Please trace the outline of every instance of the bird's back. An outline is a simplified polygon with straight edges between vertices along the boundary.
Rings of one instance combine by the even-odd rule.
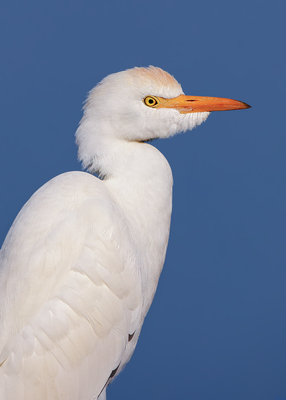
[[[141,279],[127,221],[103,183],[92,175],[81,172],[73,172],[58,176],[39,189],[25,205],[11,227],[0,253],[1,272],[0,279],[0,400],[54,400],[58,399],[73,400],[88,400],[99,395],[109,381],[131,356],[137,337],[132,335],[141,328]]]

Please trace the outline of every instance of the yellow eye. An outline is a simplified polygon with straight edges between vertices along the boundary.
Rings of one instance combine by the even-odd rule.
[[[159,99],[153,96],[148,96],[143,100],[146,106],[147,105],[149,107],[155,107],[159,105]]]

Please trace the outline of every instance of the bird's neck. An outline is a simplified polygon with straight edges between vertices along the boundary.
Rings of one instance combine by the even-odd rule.
[[[109,149],[109,158],[105,160],[112,168],[104,182],[122,209],[127,221],[133,239],[137,245],[136,248],[140,249],[138,256],[142,276],[144,299],[144,311],[147,313],[155,292],[164,261],[168,242],[172,204],[172,188],[173,182],[171,169],[166,159],[156,148],[146,143],[130,142],[118,142]]]

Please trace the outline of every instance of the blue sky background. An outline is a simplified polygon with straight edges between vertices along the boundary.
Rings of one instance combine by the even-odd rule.
[[[0,225],[0,240],[1,244],[19,209],[39,187],[54,176],[69,170],[78,170],[74,133],[82,114],[81,108],[87,92],[106,75],[135,66],[159,66],[173,74],[182,85],[186,94],[228,97],[244,101],[252,105],[250,110],[213,113],[203,125],[194,130],[167,140],[153,142],[170,161],[174,176],[174,206],[170,239],[166,262],[154,302],[146,319],[136,352],[125,370],[108,389],[108,399],[141,400],[165,399],[224,400],[274,400],[286,397],[286,234],[285,207],[286,199],[285,70],[285,19],[286,5],[285,1],[243,0],[238,2],[228,0],[204,1],[176,0],[114,1],[11,0],[0,4],[1,68]]]

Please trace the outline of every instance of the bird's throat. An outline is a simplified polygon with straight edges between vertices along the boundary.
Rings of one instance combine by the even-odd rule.
[[[135,247],[139,249],[142,254],[137,254],[141,264],[142,277],[142,281],[144,288],[144,301],[145,315],[148,310],[154,295],[165,258],[169,235],[170,222],[172,206],[172,188],[173,182],[171,169],[165,157],[155,148],[149,144],[133,142],[129,142],[124,151],[121,147],[122,155],[121,164],[116,167],[116,174],[109,174],[109,176],[104,182],[117,201],[126,217],[126,223],[132,238],[139,245]]]

